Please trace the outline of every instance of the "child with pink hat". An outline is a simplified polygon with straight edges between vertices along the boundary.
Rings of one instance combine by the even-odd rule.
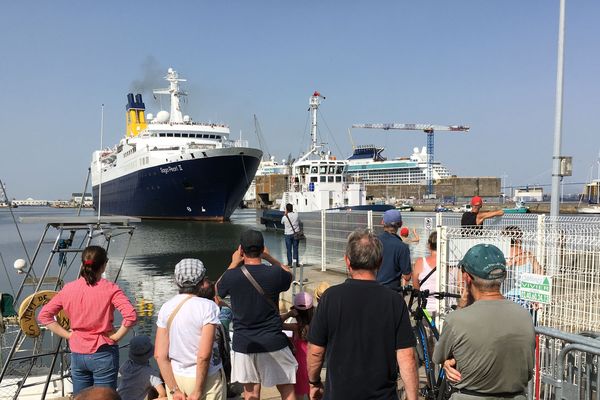
[[[286,319],[293,316],[297,322],[283,324],[283,329],[293,331],[292,342],[294,349],[294,354],[298,364],[296,375],[295,394],[299,399],[309,395],[309,386],[307,364],[307,349],[308,345],[307,338],[310,323],[314,312],[312,295],[306,292],[298,292],[293,299],[293,305],[289,312],[282,315],[282,318]]]

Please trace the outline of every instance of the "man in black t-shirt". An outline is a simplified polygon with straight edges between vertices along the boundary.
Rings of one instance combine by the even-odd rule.
[[[396,292],[376,282],[376,273],[382,261],[382,245],[379,239],[367,230],[357,230],[349,236],[344,259],[351,278],[339,285],[331,287],[324,293],[310,325],[308,357],[308,372],[311,399],[322,398],[336,400],[398,399],[397,388],[397,367],[398,363],[408,400],[417,400],[418,375],[413,350],[415,339],[409,320],[409,313],[402,297]],[[326,353],[327,361],[327,375],[324,387],[320,375]]]
[[[264,240],[261,232],[249,230],[242,233],[239,248],[233,253],[231,264],[216,284],[219,297],[231,296],[234,330],[232,345],[233,352],[231,362],[232,366],[231,381],[242,383],[244,388],[244,398],[260,399],[261,384],[269,387],[277,386],[283,399],[293,399],[296,376],[297,363],[288,345],[288,339],[284,333],[277,305],[280,293],[289,289],[292,279],[292,275],[290,269],[272,257],[264,246]],[[243,271],[243,265],[265,294],[260,293]],[[262,264],[262,259],[268,261],[272,266]]]
[[[467,236],[470,234],[476,234],[479,230],[483,229],[483,224],[486,219],[504,215],[504,210],[499,210],[483,212],[480,211],[483,204],[482,198],[479,196],[475,196],[470,200],[471,211],[464,212],[461,219],[461,225],[463,228],[463,236]]]

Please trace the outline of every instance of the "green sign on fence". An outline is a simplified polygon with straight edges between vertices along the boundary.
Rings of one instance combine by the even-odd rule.
[[[524,273],[521,278],[520,292],[520,296],[523,300],[527,300],[540,303],[549,304],[551,303],[552,283],[552,277],[550,276],[528,273]]]

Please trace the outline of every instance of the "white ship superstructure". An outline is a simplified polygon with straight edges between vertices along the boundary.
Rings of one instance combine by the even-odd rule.
[[[363,185],[357,182],[350,182],[345,174],[346,161],[336,159],[330,152],[322,150],[323,146],[317,143],[317,111],[321,101],[324,97],[318,92],[314,92],[309,101],[309,108],[311,116],[311,149],[293,164],[289,182],[289,190],[284,193],[281,203],[282,211],[287,203],[292,203],[296,212],[304,212],[351,206],[366,205],[366,192]]]
[[[349,176],[360,180],[366,185],[398,185],[425,184],[427,180],[428,168],[428,156],[425,146],[420,150],[416,146],[413,150],[413,154],[409,157],[389,160],[382,156],[383,148],[370,145],[356,146],[351,157],[347,158],[347,167],[346,171]],[[436,180],[452,176],[448,169],[440,163],[434,161],[432,164],[432,179]]]

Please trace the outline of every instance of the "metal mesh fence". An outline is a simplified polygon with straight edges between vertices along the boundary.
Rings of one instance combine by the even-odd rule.
[[[440,229],[441,233],[439,257],[440,272],[439,289],[460,294],[462,287],[458,263],[469,248],[479,243],[487,243],[495,245],[503,251],[507,260],[507,276],[502,288],[503,295],[530,310],[539,325],[555,328],[574,333],[589,330],[600,331],[600,219],[585,217],[566,217],[552,218],[539,215],[534,225],[529,217],[520,224],[509,225],[512,221],[505,221],[499,226],[487,226],[482,229],[472,229],[455,226],[445,226]],[[524,273],[540,274],[551,278],[551,295],[549,305],[524,300],[521,295],[521,285]]]
[[[502,287],[505,296],[517,302],[530,311],[538,324],[571,332],[590,330],[600,331],[600,217],[563,216],[555,218],[541,215],[521,214],[506,214],[502,217],[486,220],[483,229],[460,227],[460,213],[439,213],[403,212],[403,225],[410,230],[409,240],[419,235],[419,242],[410,244],[412,261],[427,254],[427,238],[430,232],[438,229],[442,237],[438,240],[439,290],[460,293],[462,288],[461,276],[457,265],[468,249],[479,243],[494,244],[502,250],[507,260],[507,277]],[[381,232],[382,213],[345,211],[302,213],[302,219],[307,240],[306,262],[320,266],[324,270],[346,271],[343,259],[347,236],[356,228],[371,228],[376,234]],[[540,274],[552,278],[551,304],[543,304],[524,300],[521,295],[521,283],[524,273]],[[448,299],[441,303],[441,315],[454,304],[454,300]]]

